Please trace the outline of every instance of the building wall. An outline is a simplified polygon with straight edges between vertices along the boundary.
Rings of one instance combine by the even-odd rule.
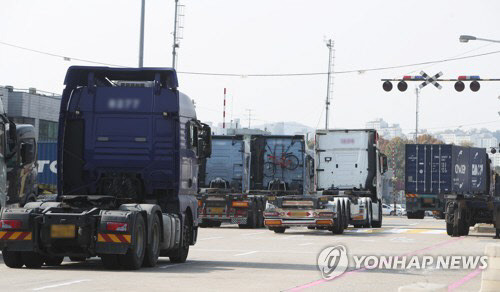
[[[53,96],[37,93],[35,89],[31,89],[28,91],[5,88],[0,88],[0,96],[1,98],[8,116],[13,119],[15,123],[28,123],[33,124],[38,140],[40,132],[40,123],[43,124],[44,133],[48,132],[46,128],[50,128],[50,132],[53,136],[55,127],[56,129],[59,116],[60,101],[61,97],[56,95]]]

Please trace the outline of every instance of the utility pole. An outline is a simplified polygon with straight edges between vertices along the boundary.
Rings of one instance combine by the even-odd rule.
[[[174,25],[173,38],[172,59],[172,68],[176,69],[177,63],[177,48],[179,48],[179,40],[182,39],[182,31],[183,27],[182,22],[184,16],[184,12],[183,11],[184,5],[179,5],[179,0],[175,0],[175,8]]]
[[[415,137],[415,142],[417,145],[418,141],[417,139],[418,137],[418,132],[419,114],[419,93],[420,91],[418,87],[415,88],[416,98],[416,120]]]
[[[251,122],[251,115],[252,109],[246,109],[246,110],[248,113],[248,127],[250,130]]]
[[[333,70],[334,46],[334,42],[330,38],[327,42],[327,46],[329,50],[328,72],[327,93],[325,107],[326,105],[325,125],[325,129],[328,130],[329,128],[329,109],[330,103],[331,93],[333,86]]]
[[[138,64],[139,68],[142,68],[143,66],[144,44],[144,35],[145,15],[145,0],[142,0],[141,9],[140,35],[139,54],[139,62]]]
[[[224,88],[224,95],[223,110],[223,129],[225,129],[226,112],[226,88]]]

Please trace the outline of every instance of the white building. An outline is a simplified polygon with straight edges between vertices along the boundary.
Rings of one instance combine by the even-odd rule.
[[[365,128],[368,129],[374,129],[378,131],[379,135],[386,139],[391,139],[397,137],[404,137],[404,135],[401,128],[399,124],[394,124],[390,125],[385,121],[381,118],[370,121],[365,124]]]

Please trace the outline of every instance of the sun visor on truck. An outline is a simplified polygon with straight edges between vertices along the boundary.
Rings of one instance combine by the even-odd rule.
[[[89,82],[89,74],[93,72],[96,83],[107,83],[111,84],[109,80],[132,81],[155,81],[158,77],[162,86],[170,89],[174,89],[178,87],[178,81],[175,69],[171,68],[121,68],[99,67],[71,66],[67,72],[64,83],[69,88],[75,88],[81,86],[87,86]]]

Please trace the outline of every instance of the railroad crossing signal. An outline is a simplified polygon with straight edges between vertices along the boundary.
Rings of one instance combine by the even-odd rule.
[[[419,85],[419,89],[421,89],[427,85],[429,84],[433,84],[436,88],[441,89],[442,87],[437,81],[438,78],[444,74],[441,72],[440,72],[436,74],[432,77],[428,76],[424,71],[421,71],[420,74],[425,78],[425,82],[424,82]]]
[[[398,81],[397,86],[399,90],[403,92],[407,90],[408,86],[407,82],[414,81],[424,81],[417,88],[421,89],[429,84],[433,84],[436,88],[440,89],[443,87],[437,82],[455,82],[454,87],[456,91],[461,92],[465,89],[465,83],[463,82],[471,81],[469,86],[472,92],[476,92],[480,89],[480,85],[479,81],[500,81],[500,79],[481,79],[480,76],[475,75],[471,76],[460,76],[456,79],[439,79],[444,73],[440,72],[431,77],[423,71],[420,72],[421,75],[413,76],[405,76],[401,79],[381,79],[383,82],[383,89],[388,92],[392,90],[393,86],[391,81]]]

